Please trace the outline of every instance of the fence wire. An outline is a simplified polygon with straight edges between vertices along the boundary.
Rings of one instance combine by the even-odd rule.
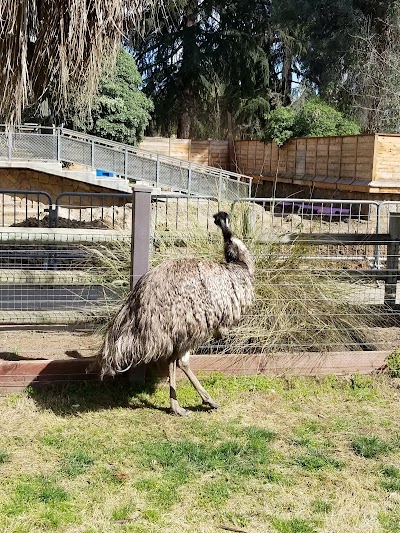
[[[142,182],[184,193],[216,196],[221,200],[231,201],[251,194],[251,180],[239,174],[197,163],[146,151],[135,147],[61,128],[21,127],[14,131],[6,131],[0,135],[0,160],[27,160],[54,161],[77,164],[111,173],[111,178],[116,180],[121,179],[137,182]]]
[[[152,232],[151,261],[153,265],[170,258],[183,257],[208,258],[217,261],[223,260],[223,244],[219,229],[214,225],[212,215],[220,209],[230,212],[234,229],[248,244],[256,260],[256,300],[254,306],[239,326],[233,329],[224,339],[212,340],[200,349],[204,352],[248,354],[278,351],[352,351],[368,349],[385,350],[393,348],[398,342],[397,314],[394,307],[399,304],[397,255],[388,255],[388,243],[379,241],[377,231],[379,218],[385,210],[373,203],[310,201],[295,212],[285,203],[280,211],[273,203],[249,201],[231,204],[219,202],[213,197],[192,198],[159,194],[152,198]],[[129,288],[130,260],[131,206],[122,195],[115,197],[65,193],[58,199],[59,219],[74,220],[80,228],[56,228],[50,232],[45,228],[3,228],[0,234],[0,324],[79,323],[106,320],[120,303]],[[347,244],[339,240],[344,237],[376,235],[376,239]],[[111,226],[91,228],[96,220],[106,221],[107,216],[114,220]],[[315,234],[327,235],[339,242],[314,242]],[[303,239],[282,243],[282,238],[293,233]],[[377,249],[380,268],[376,265]],[[27,218],[23,209],[19,216]],[[118,217],[111,214],[118,209]]]
[[[130,238],[122,235],[120,240],[99,238],[93,232],[88,240],[88,234],[74,235],[73,242],[64,242],[60,237],[56,242],[40,241],[40,233],[36,237],[34,243],[27,243],[23,233],[13,233],[0,242],[0,324],[73,324],[106,320],[120,302],[129,285],[129,272]]]

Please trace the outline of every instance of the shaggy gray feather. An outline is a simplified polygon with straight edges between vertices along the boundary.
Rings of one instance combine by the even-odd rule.
[[[226,214],[226,223],[216,218],[215,222],[223,231],[225,243],[225,256],[228,262],[219,263],[203,259],[179,259],[165,261],[149,271],[140,279],[115,317],[105,337],[100,354],[101,376],[114,375],[140,363],[147,363],[161,359],[170,360],[197,348],[217,330],[231,327],[239,321],[242,315],[251,306],[253,295],[252,281],[254,270],[253,261],[245,245],[229,230],[229,219]]]

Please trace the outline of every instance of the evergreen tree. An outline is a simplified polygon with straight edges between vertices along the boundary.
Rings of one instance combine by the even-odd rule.
[[[152,101],[138,88],[141,84],[141,78],[132,55],[122,48],[118,54],[115,69],[101,80],[98,93],[94,97],[90,115],[83,118],[77,110],[72,111],[69,121],[71,126],[76,129],[85,131],[91,134],[119,142],[131,144],[137,144],[143,136],[150,118],[150,113],[153,109]]]

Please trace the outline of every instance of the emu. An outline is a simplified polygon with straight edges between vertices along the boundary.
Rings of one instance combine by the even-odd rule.
[[[213,334],[215,335],[237,323],[252,303],[254,267],[253,259],[244,243],[232,233],[228,214],[222,211],[213,215],[215,224],[221,228],[224,241],[225,262],[221,263],[204,259],[178,259],[168,260],[151,269],[141,277],[116,315],[106,334],[99,355],[102,377],[126,371],[133,366],[163,359],[169,362],[170,406],[172,413],[183,416],[188,412],[179,405],[176,394],[176,365],[183,371],[199,394],[203,403],[211,408],[219,408],[218,404],[201,385],[189,365],[190,353]]]

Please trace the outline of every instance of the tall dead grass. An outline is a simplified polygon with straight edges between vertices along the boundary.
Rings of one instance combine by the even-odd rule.
[[[224,339],[212,340],[202,349],[206,352],[227,353],[235,354],[268,353],[272,351],[315,351],[362,350],[374,348],[370,328],[375,323],[375,311],[354,296],[360,283],[344,273],[338,275],[336,271],[318,267],[323,266],[322,262],[306,260],[306,256],[310,254],[310,246],[303,243],[290,245],[271,242],[260,243],[260,235],[255,233],[245,210],[236,207],[232,214],[234,225],[239,235],[245,235],[249,247],[256,259],[255,304],[238,326],[232,329]],[[203,257],[218,261],[223,260],[221,237],[217,231],[206,231],[193,224],[190,230],[185,232],[156,230],[153,242],[152,267],[164,260],[180,257]],[[100,318],[107,323],[129,290],[129,275],[130,253],[129,242],[124,241],[98,247],[95,252],[99,266],[96,271],[96,282],[105,286],[115,298],[110,299],[107,315]]]

